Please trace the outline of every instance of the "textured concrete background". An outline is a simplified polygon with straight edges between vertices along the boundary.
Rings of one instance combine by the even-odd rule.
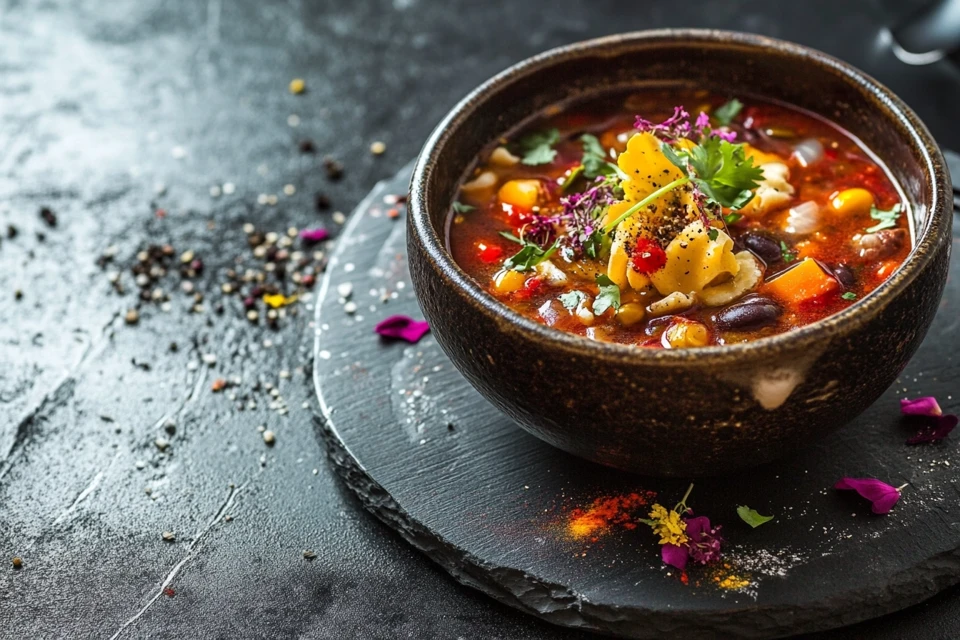
[[[878,28],[916,3],[839,3],[699,2],[522,2],[301,2],[149,0],[23,2],[0,0],[0,229],[11,223],[19,232],[0,241],[0,636],[14,638],[346,637],[487,638],[581,637],[532,620],[460,587],[359,509],[329,471],[311,423],[315,402],[310,382],[311,300],[304,298],[277,331],[247,322],[239,297],[221,295],[220,284],[237,256],[250,256],[242,226],[249,221],[265,232],[325,224],[332,229],[331,210],[350,211],[376,181],[391,175],[413,157],[436,121],[473,86],[511,63],[551,46],[618,31],[664,26],[718,26],[795,39],[841,55],[889,83],[917,108],[945,145],[960,146],[951,120],[960,86],[949,62],[909,73],[892,61]],[[206,268],[195,284],[207,296],[199,313],[173,273],[159,283],[171,297],[169,312],[153,302],[141,303],[139,324],[127,325],[123,315],[138,303],[130,268],[138,251],[155,242],[202,255]],[[947,638],[960,624],[955,592],[883,621],[823,637]],[[329,182],[319,159],[328,153],[347,167],[342,181]],[[271,408],[265,384],[276,385],[290,410],[285,416]],[[217,395],[209,389],[213,379],[240,376],[239,386]],[[122,269],[126,295],[115,293],[105,273]],[[286,88],[293,76],[306,79],[308,93],[293,97]],[[111,245],[118,247],[114,263],[101,270],[96,259]],[[315,212],[314,194],[320,190],[333,201],[330,211]],[[211,198],[210,186],[235,183],[235,193]],[[45,205],[55,212],[58,224],[50,228],[37,213]],[[375,139],[387,143],[387,154],[374,158],[367,149]],[[276,432],[276,446],[265,447],[258,424]],[[280,194],[276,206],[257,204],[259,194]],[[298,152],[303,139],[314,141],[318,155]],[[258,406],[239,410],[229,393]],[[13,555],[23,557],[22,570],[9,569]]]

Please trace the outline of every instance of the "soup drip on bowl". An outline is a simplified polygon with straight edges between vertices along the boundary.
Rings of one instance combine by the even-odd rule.
[[[879,159],[852,135],[818,116],[784,104],[745,96],[731,97],[700,90],[648,87],[641,91],[607,94],[549,109],[485,149],[460,186],[447,223],[447,241],[455,261],[496,299],[536,322],[597,341],[669,349],[738,343],[790,331],[845,309],[867,295],[893,274],[911,251],[909,208],[899,187]]]

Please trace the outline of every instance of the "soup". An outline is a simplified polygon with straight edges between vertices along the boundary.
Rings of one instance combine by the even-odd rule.
[[[908,214],[900,191],[880,162],[853,137],[817,116],[783,105],[754,99],[734,100],[705,92],[663,88],[627,95],[609,95],[545,113],[485,151],[471,175],[462,183],[448,223],[448,242],[455,261],[491,294],[517,312],[543,324],[595,340],[659,348],[682,348],[742,342],[789,331],[840,311],[870,293],[895,271],[912,248]]]

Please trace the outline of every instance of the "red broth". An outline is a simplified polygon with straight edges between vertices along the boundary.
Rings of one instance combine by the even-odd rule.
[[[665,295],[652,287],[619,286],[619,306],[596,307],[610,255],[551,255],[546,266],[522,270],[505,268],[503,263],[522,247],[501,233],[524,238],[535,218],[554,215],[563,210],[562,199],[597,184],[575,175],[584,157],[583,133],[594,135],[611,164],[625,151],[637,115],[655,123],[670,117],[676,105],[686,105],[692,120],[702,111],[715,116],[727,98],[700,91],[663,88],[626,95],[611,95],[544,113],[485,152],[457,195],[448,223],[448,242],[455,261],[493,296],[517,312],[542,324],[597,340],[644,346],[669,348],[737,343],[786,332],[834,314],[869,294],[895,271],[911,250],[910,217],[900,191],[883,165],[853,137],[823,119],[784,105],[741,96],[743,106],[725,129],[715,118],[712,128],[736,133],[735,143],[747,143],[755,165],[785,164],[792,195],[764,208],[755,200],[751,214],[724,207],[725,223],[715,219],[710,224],[733,239],[733,252],[750,251],[762,275],[754,285],[727,302],[711,305],[695,294],[677,308],[657,304]],[[626,247],[633,269],[656,267],[638,255],[646,240]],[[555,130],[558,136],[540,136],[545,142],[528,157],[530,135]],[[670,238],[653,239],[663,249]],[[882,214],[900,206],[899,213]],[[542,237],[545,250],[551,237]],[[724,283],[722,276],[710,286]]]

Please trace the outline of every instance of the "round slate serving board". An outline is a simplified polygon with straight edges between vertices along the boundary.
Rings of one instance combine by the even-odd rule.
[[[960,327],[960,285],[955,264],[939,315],[920,351],[892,389],[852,425],[791,458],[732,476],[697,481],[688,505],[721,526],[726,541],[723,562],[682,573],[661,564],[656,540],[647,526],[634,524],[655,501],[670,507],[680,500],[688,483],[635,476],[604,468],[556,450],[519,429],[487,402],[456,371],[429,334],[416,345],[384,341],[373,333],[373,324],[394,313],[421,317],[406,267],[403,217],[389,218],[391,196],[406,193],[409,166],[391,180],[378,184],[349,220],[333,252],[317,305],[315,379],[324,416],[319,428],[336,469],[369,510],[464,583],[510,605],[554,623],[632,638],[657,638],[669,633],[699,633],[698,637],[775,637],[837,627],[905,608],[960,580],[960,490],[954,470],[960,466],[956,435],[939,444],[909,447],[904,442],[917,428],[900,420],[898,398],[935,394],[947,412],[960,408],[955,393],[960,372],[955,353]],[[901,501],[888,516],[874,516],[866,500],[830,488],[841,476],[876,477],[903,489]],[[776,519],[752,530],[735,513],[742,504]],[[346,282],[357,311],[347,313]]]

